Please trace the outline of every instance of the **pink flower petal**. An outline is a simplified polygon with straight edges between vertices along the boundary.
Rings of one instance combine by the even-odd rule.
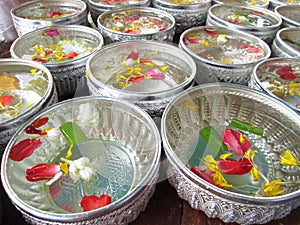
[[[147,70],[145,74],[148,76],[150,76],[155,80],[161,80],[165,79],[165,77],[164,73],[160,70],[156,68],[148,70]]]
[[[59,34],[58,30],[56,29],[50,29],[47,31],[47,35],[51,37],[58,36]]]
[[[230,150],[236,153],[236,155],[244,155],[246,151],[252,147],[251,143],[243,136],[243,134],[237,131],[229,129],[225,129],[222,134],[222,138],[224,143],[228,148]],[[241,141],[241,136],[244,141],[244,143],[242,142]]]

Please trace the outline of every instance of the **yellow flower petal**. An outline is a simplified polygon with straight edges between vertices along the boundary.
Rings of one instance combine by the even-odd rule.
[[[213,182],[217,185],[221,187],[226,187],[233,188],[234,186],[228,183],[227,182],[223,176],[221,172],[217,171],[213,176]]]
[[[281,194],[286,191],[282,189],[281,190],[281,186],[282,180],[280,179],[276,179],[272,181],[272,182],[264,184],[263,187],[263,189],[265,196],[270,197],[276,196]]]
[[[260,179],[259,172],[256,166],[253,166],[251,170],[250,171],[250,172],[251,177],[252,175],[253,181],[259,181]]]
[[[282,164],[284,165],[299,166],[300,164],[299,162],[291,152],[292,151],[286,150],[280,155],[281,163]]]
[[[220,155],[220,159],[224,160],[233,154],[231,153],[228,153]]]
[[[32,75],[36,74],[37,70],[37,68],[33,68],[35,69],[31,69],[30,71]]]
[[[60,169],[63,171],[64,175],[67,175],[69,172],[68,167],[68,163],[66,162],[60,162],[59,165],[60,165]]]

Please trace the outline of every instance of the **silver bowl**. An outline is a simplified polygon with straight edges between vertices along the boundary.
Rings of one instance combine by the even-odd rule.
[[[277,32],[280,28],[282,21],[281,17],[277,14],[266,9],[254,7],[254,6],[228,5],[226,4],[220,4],[216,5],[213,5],[208,11],[206,23],[207,26],[226,27],[232,28],[252,34],[261,39],[270,45],[271,45],[274,39]]]
[[[277,33],[272,45],[272,56],[277,57],[298,58],[300,57],[300,49],[299,45],[300,41],[299,36],[300,38],[300,27],[287,27],[289,28],[284,28],[279,30]]]
[[[58,103],[38,114],[24,124],[17,132],[8,145],[2,158],[1,177],[3,186],[11,201],[22,214],[26,221],[31,224],[101,224],[112,225],[127,224],[137,218],[140,212],[144,210],[156,187],[161,149],[161,139],[157,128],[150,116],[138,107],[124,101],[110,98],[88,96],[88,97],[75,98]],[[69,160],[73,161],[67,163],[68,173],[62,176],[63,166],[53,174],[60,175],[58,180],[52,180],[48,177],[44,177],[42,170],[37,177],[47,179],[36,181],[34,175],[26,170],[36,165],[47,163],[52,164]],[[81,202],[85,195],[98,197],[104,194],[110,195],[112,203],[108,202],[101,207],[91,204],[92,208],[86,208]],[[30,155],[21,151],[18,155],[18,144],[29,139],[34,140],[36,144],[34,152]],[[31,134],[26,131],[35,126],[35,121],[43,121],[42,125],[35,129],[46,131],[45,135]],[[83,165],[79,170],[71,170],[71,163],[83,157],[88,158]],[[66,156],[70,149],[72,153],[71,157]],[[80,171],[79,181],[74,180]],[[88,168],[91,173],[84,172],[84,168]],[[27,149],[33,147],[29,145]],[[82,176],[84,173],[88,176]]]
[[[34,0],[18,5],[11,9],[11,16],[12,16],[15,28],[19,36],[23,35],[39,28],[55,25],[61,25],[72,24],[87,25],[87,7],[84,1],[78,0],[67,0],[63,1],[57,0]]]
[[[94,22],[95,23],[97,23],[97,19],[99,16],[100,15],[105,12],[111,10],[118,8],[134,7],[143,6],[141,7],[146,7],[150,6],[151,2],[150,0],[103,0],[88,0],[88,5],[89,11]]]
[[[281,165],[280,156],[287,148],[299,159],[299,146],[300,124],[299,115],[284,104],[269,96],[245,86],[215,83],[197,86],[184,92],[176,97],[167,107],[163,115],[161,133],[165,152],[169,162],[166,168],[170,183],[174,186],[179,196],[190,204],[192,208],[203,211],[208,217],[220,219],[226,223],[251,224],[261,224],[287,216],[291,211],[300,205],[299,170],[296,166]],[[203,159],[200,154],[206,155],[209,151],[205,144],[199,140],[199,130],[208,126],[213,126],[217,132],[223,130],[232,119],[244,120],[252,123],[258,130],[262,129],[264,135],[247,134],[247,137],[259,152],[254,159],[257,167],[267,180],[271,181],[276,178],[281,179],[287,183],[284,185],[285,193],[271,197],[266,197],[253,193],[239,193],[228,188],[220,188],[199,177],[190,170],[190,166],[197,166]],[[245,178],[247,175],[231,175],[231,180],[227,177],[228,183],[235,183],[237,189],[242,188],[243,182],[254,186],[255,182]],[[219,139],[208,136],[207,142],[213,144]],[[198,106],[191,108],[184,107],[186,104]],[[235,182],[232,176],[236,176]],[[217,147],[222,146],[217,143]]]
[[[269,5],[269,0],[260,0],[256,1],[248,0],[244,1],[246,0],[212,0],[212,3],[215,4],[223,4],[238,5],[242,5],[253,6],[268,9]]]
[[[104,38],[106,44],[120,41],[131,40],[154,40],[168,42],[172,42],[175,31],[175,20],[173,16],[168,13],[154,8],[148,7],[130,7],[126,8],[121,8],[108,11],[103,13],[98,17],[97,21],[97,25]],[[132,30],[131,26],[138,27],[138,33],[135,33],[135,30]],[[149,21],[150,18],[155,21]],[[134,17],[134,21],[130,19]],[[163,29],[159,27],[163,25]],[[120,30],[116,30],[115,27],[119,29]],[[135,25],[136,22],[139,25]],[[117,16],[118,20],[115,19]]]
[[[280,15],[282,19],[282,28],[289,27],[300,27],[300,19],[299,15],[300,5],[284,5],[276,7],[274,11]]]
[[[89,58],[86,65],[88,77],[87,77],[89,89],[92,95],[99,95],[115,97],[129,101],[139,106],[147,112],[154,119],[159,121],[165,107],[172,98],[183,90],[191,87],[196,73],[196,66],[194,60],[187,54],[177,47],[170,44],[162,43],[155,41],[130,41],[115,43],[105,47]],[[138,74],[142,74],[142,80],[134,80],[136,72],[132,72],[136,70]],[[127,59],[129,55],[133,55],[135,51],[135,58],[130,57]],[[149,73],[156,71],[157,76]]]
[[[61,25],[59,26],[46,27],[34,31],[22,36],[15,40],[11,46],[10,51],[13,58],[21,58],[29,60],[36,60],[43,63],[50,71],[52,73],[58,94],[59,100],[62,100],[74,97],[74,95],[79,96],[86,87],[85,68],[85,63],[90,55],[102,47],[104,43],[102,35],[97,30],[81,25]],[[46,55],[46,57],[51,56],[50,59],[36,56],[39,51],[39,45],[41,45],[43,50],[41,54],[54,45],[56,46],[61,45],[61,51],[51,50],[53,54]],[[77,57],[64,57],[73,52],[77,52]],[[58,56],[52,56],[56,52],[58,52]]]
[[[269,0],[270,2],[269,6],[269,10],[274,11],[276,7],[283,5],[290,5],[294,6],[295,5],[299,5],[300,3],[298,0],[293,1],[287,0]]]
[[[39,63],[15,59],[0,59],[0,94],[1,98],[0,125],[0,154],[1,156],[8,142],[19,127],[31,117],[35,115],[38,112],[52,104],[57,102],[57,95],[51,73],[47,68]],[[3,96],[9,96],[10,100],[4,100]]]
[[[181,34],[179,43],[179,47],[192,56],[196,63],[197,67],[197,72],[195,78],[198,84],[210,82],[225,82],[241,84],[247,84],[250,78],[254,66],[260,61],[270,57],[271,51],[268,45],[260,39],[250,34],[240,31],[228,28],[203,26],[201,27],[190,28]]]
[[[284,102],[296,111],[300,111],[300,100],[298,95],[300,76],[300,58],[271,58],[258,63],[255,67],[250,81],[249,86],[264,92]]]
[[[167,12],[174,16],[174,17],[176,21],[176,30],[175,32],[179,34],[189,28],[202,25],[205,25],[208,10],[211,5],[211,0],[193,0],[187,1],[159,0],[153,0],[152,3],[154,7]]]

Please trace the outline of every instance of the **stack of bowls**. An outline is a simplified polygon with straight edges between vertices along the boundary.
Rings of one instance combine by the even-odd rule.
[[[148,114],[139,108],[121,100],[88,96],[65,101],[56,104],[39,113],[22,125],[8,145],[2,159],[1,178],[6,193],[28,223],[35,224],[99,224],[112,225],[127,224],[137,218],[141,211],[145,209],[155,189],[158,176],[161,142],[160,136],[156,126]],[[65,165],[60,167],[59,163]]]
[[[0,156],[1,156],[8,142],[19,127],[31,117],[41,110],[56,102],[57,102],[57,96],[51,73],[46,67],[38,63],[24,60],[1,59],[0,62],[0,134]]]
[[[258,63],[255,67],[250,81],[249,86],[264,92],[282,101],[298,112],[300,111],[300,58],[271,58]]]
[[[211,0],[153,0],[152,3],[154,7],[167,12],[174,16],[174,17],[176,21],[176,33],[179,34],[186,30],[186,29],[197,26],[204,25],[206,20],[208,10],[211,5]]]
[[[104,38],[106,44],[127,40],[155,40],[167,42],[172,42],[175,31],[175,20],[173,16],[168,13],[154,8],[148,7],[131,7],[129,8],[121,8],[108,11],[103,13],[99,16],[97,21],[97,25]]]
[[[283,5],[275,8],[275,12],[279,14],[281,16],[282,20],[282,28],[289,27],[300,27],[300,20],[299,15],[300,5]]]
[[[88,85],[91,94],[115,97],[129,101],[143,108],[159,125],[161,116],[165,107],[175,95],[192,86],[196,71],[196,66],[194,60],[187,54],[177,47],[172,45],[153,41],[126,41],[128,42],[115,43],[103,48],[91,57],[87,62]]]
[[[277,57],[298,58],[300,57],[300,27],[287,27],[289,28],[284,28],[278,31],[272,45],[272,56]]]
[[[43,63],[50,71],[52,73],[58,94],[59,100],[63,100],[85,94],[86,89],[85,64],[90,55],[102,47],[104,42],[101,34],[97,30],[80,25],[63,25],[59,26],[55,26],[42,28],[29,33],[16,39],[12,45],[10,50],[12,57],[31,60]]]
[[[83,25],[87,25],[87,6],[83,1],[79,0],[67,0],[63,1],[57,0],[34,0],[15,6],[11,11],[12,16],[15,28],[19,36],[21,36],[29,32],[43,27],[55,25],[78,24]]]
[[[179,94],[167,107],[163,115],[161,133],[165,152],[169,163],[166,164],[169,181],[174,187],[181,198],[189,202],[191,207],[203,211],[208,217],[220,219],[226,223],[234,222],[247,225],[254,224],[263,224],[273,220],[283,218],[300,205],[299,167],[280,163],[282,157],[288,152],[292,155],[299,156],[299,146],[300,124],[299,115],[284,104],[270,96],[244,86],[229,84],[219,84],[215,83],[198,86]],[[233,154],[226,160],[226,151],[223,147],[222,140],[218,132],[222,132],[234,120],[245,121],[240,124],[248,124],[249,131],[258,133],[243,132],[244,138],[252,144],[252,151],[257,150],[257,154],[250,159],[256,167],[260,174],[258,180],[254,181],[250,174],[241,173],[239,166],[231,173],[240,173],[240,175],[228,175],[233,167],[228,165],[228,172],[221,164],[221,159],[216,166],[213,159],[223,154],[225,162],[230,162],[234,164],[238,161]],[[228,174],[224,174],[225,182],[220,176],[213,180],[212,179],[217,172],[217,167]],[[190,108],[185,107],[187,103],[199,106]],[[200,140],[199,133],[200,129],[204,140]],[[198,176],[192,171],[198,172]],[[207,162],[206,167],[203,162]]]
[[[219,4],[213,6],[209,9],[206,24],[208,26],[227,27],[235,29],[249,33],[261,39],[270,45],[271,45],[274,39],[277,32],[280,28],[282,22],[281,17],[277,14],[266,9],[249,6]]]
[[[213,82],[227,82],[247,85],[254,67],[261,60],[269,58],[271,54],[271,51],[268,45],[260,39],[247,33],[233,29],[218,27],[212,27],[206,26],[204,27],[197,27],[186,30],[181,36],[179,46],[186,52],[193,57],[197,66],[197,72],[195,79],[198,84]]]
[[[88,0],[88,8],[94,23],[97,23],[97,20],[98,16],[107,11],[119,8],[134,7],[146,7],[150,6],[151,2],[150,0]]]
[[[251,0],[213,0],[212,3],[215,4],[224,4],[237,5],[241,5],[252,6],[259,7],[263,8],[268,9],[269,5],[269,0],[259,0],[255,1]]]

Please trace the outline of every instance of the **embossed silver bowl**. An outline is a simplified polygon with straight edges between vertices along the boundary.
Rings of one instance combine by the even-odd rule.
[[[183,90],[191,87],[196,73],[196,66],[194,60],[186,53],[174,45],[152,41],[129,41],[112,44],[104,47],[90,58],[87,62],[87,81],[90,93],[96,95],[110,96],[126,100],[136,104],[148,112],[151,117],[159,121],[165,107],[172,98]]]
[[[212,0],[212,3],[215,4],[221,4],[238,5],[242,5],[253,6],[268,9],[269,5],[269,0],[260,0],[256,1],[248,0]]]
[[[213,5],[208,11],[206,23],[207,26],[226,27],[232,28],[252,34],[261,39],[270,45],[271,45],[274,39],[277,32],[280,28],[282,21],[281,17],[277,14],[266,9],[254,7],[254,6],[228,5],[226,4],[221,4],[217,5]]]
[[[189,28],[202,25],[205,25],[208,10],[211,5],[211,0],[153,0],[152,3],[154,7],[167,12],[174,16],[176,23],[176,30],[175,32],[179,34]]]
[[[124,101],[110,98],[88,96],[67,100],[53,105],[26,122],[17,132],[8,145],[2,158],[1,177],[3,186],[9,197],[28,223],[35,224],[101,224],[112,225],[127,224],[137,218],[140,212],[144,210],[156,187],[161,149],[161,139],[157,128],[150,116],[140,108]],[[111,201],[98,202],[100,196],[111,196]],[[20,144],[27,147],[24,151],[20,148]],[[50,166],[41,168],[41,164]],[[84,159],[81,164],[77,161]],[[34,165],[36,169],[30,170]],[[52,179],[49,174],[56,177]],[[90,198],[92,202],[85,201]],[[55,171],[50,169],[56,167]]]
[[[282,29],[278,31],[274,40],[272,44],[272,56],[277,57],[298,58],[300,57],[300,27],[288,27]]]
[[[208,217],[220,219],[226,223],[235,222],[239,224],[261,224],[287,216],[291,211],[300,205],[299,170],[296,166],[281,165],[280,156],[287,148],[299,159],[299,138],[300,124],[299,115],[286,105],[270,96],[244,86],[228,84],[215,83],[196,86],[178,95],[167,107],[163,115],[161,132],[164,148],[168,161],[166,168],[169,181],[174,187],[181,198],[189,202],[191,207],[203,211]],[[201,178],[191,171],[190,167],[196,165],[192,163],[201,161],[201,153],[208,151],[203,142],[197,142],[199,137],[199,130],[208,126],[212,126],[218,131],[224,129],[232,119],[247,121],[257,128],[263,130],[263,136],[248,135],[253,146],[257,146],[256,166],[268,181],[278,178],[286,182],[284,193],[273,197],[255,196],[255,193],[240,193],[224,188],[218,187]],[[237,183],[240,182],[239,187],[252,180],[245,179],[244,175],[231,175],[239,178],[235,180],[237,189]],[[207,142],[213,145],[218,143],[214,135],[208,136]],[[254,187],[255,182],[249,183]],[[198,143],[196,149],[194,143]]]
[[[83,25],[87,25],[87,7],[85,2],[80,0],[67,0],[63,1],[57,0],[35,0],[23,3],[12,8],[11,13],[13,20],[15,28],[19,36],[21,36],[27,33],[40,28],[55,25],[78,24]]]
[[[198,84],[210,82],[225,82],[241,84],[247,84],[251,76],[253,67],[260,61],[270,57],[271,51],[268,45],[260,39],[248,33],[232,29],[220,27],[203,26],[201,27],[190,28],[181,34],[179,43],[179,47],[192,56],[196,63],[197,67],[197,72],[195,78]]]
[[[98,17],[97,22],[97,26],[102,34],[104,38],[106,44],[116,42],[128,40],[154,40],[168,42],[172,42],[175,31],[175,21],[174,17],[170,14],[161,10],[149,7],[129,7],[127,8],[121,8],[108,11],[103,13]]]
[[[94,22],[95,23],[97,23],[97,20],[98,16],[107,11],[112,10],[117,8],[134,7],[143,6],[141,7],[146,7],[150,6],[151,2],[150,0],[88,0],[88,5],[89,11]]]
[[[4,150],[8,142],[19,127],[31,117],[35,115],[38,112],[52,104],[57,102],[57,95],[51,73],[46,67],[38,63],[17,59],[1,59],[0,62],[0,155],[2,156]]]
[[[283,5],[275,8],[275,12],[279,14],[281,16],[282,20],[282,28],[289,27],[300,27],[300,17],[299,15],[300,5]]]
[[[55,84],[57,89],[59,100],[62,100],[76,96],[80,96],[86,89],[85,64],[90,55],[102,47],[104,43],[102,35],[97,30],[81,25],[61,25],[57,26],[54,26],[42,28],[29,33],[20,37],[14,41],[10,48],[10,52],[13,58],[21,58],[34,61],[41,62],[49,69],[53,76]]]
[[[271,58],[258,63],[255,67],[250,81],[249,86],[269,94],[274,97],[284,102],[295,110],[300,111],[300,83],[299,85],[300,77],[300,58]]]
[[[298,0],[291,1],[289,0],[270,0],[269,9],[270,10],[274,11],[276,7],[283,5],[293,5],[291,6],[299,5],[300,3],[300,1]]]

